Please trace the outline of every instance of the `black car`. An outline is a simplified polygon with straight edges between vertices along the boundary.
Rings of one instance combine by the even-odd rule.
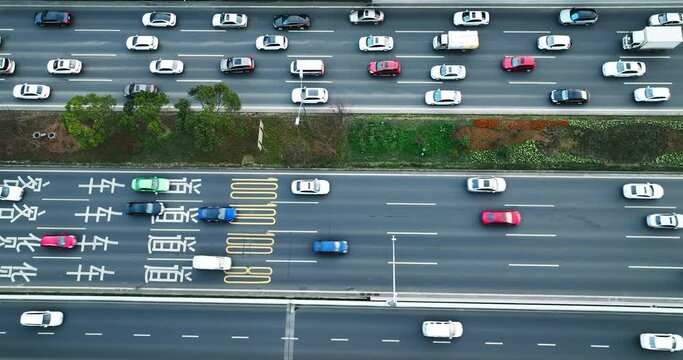
[[[125,87],[123,92],[125,97],[130,98],[134,96],[135,94],[143,92],[156,93],[158,92],[158,86],[155,84],[150,84],[132,83]]]
[[[230,57],[232,58],[222,59],[220,63],[220,70],[224,73],[245,73],[253,71],[255,68],[255,61],[253,57]]]
[[[54,11],[46,10],[41,12],[37,12],[34,17],[34,21],[36,25],[43,27],[48,25],[57,26],[62,26],[62,27],[70,25],[71,21],[71,13],[64,11]]]
[[[550,97],[551,101],[555,104],[582,104],[586,103],[590,101],[590,94],[588,90],[582,89],[556,89],[551,92]]]
[[[129,202],[126,207],[126,213],[129,215],[160,215],[164,210],[164,204],[160,202]]]
[[[281,15],[275,17],[273,21],[273,25],[276,29],[280,30],[299,29],[306,29],[311,26],[311,22],[310,18],[306,15],[302,14],[287,14]]]

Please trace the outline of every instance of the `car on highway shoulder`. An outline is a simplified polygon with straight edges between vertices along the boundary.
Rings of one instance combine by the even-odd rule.
[[[21,314],[20,320],[20,324],[24,326],[47,327],[54,327],[62,325],[64,316],[62,312],[58,311],[52,311],[46,310],[44,311],[28,311]]]
[[[467,179],[467,189],[469,192],[484,193],[498,193],[506,191],[506,183],[505,179],[493,176],[489,176],[487,177],[472,177]]]
[[[34,18],[34,23],[39,26],[43,27],[48,26],[60,26],[64,27],[70,25],[72,21],[72,17],[70,12],[64,11],[58,11],[46,10],[39,12],[35,13]]]
[[[14,85],[13,92],[13,96],[18,99],[33,100],[38,100],[47,99],[50,95],[50,87],[46,85],[38,84],[31,84],[26,83],[22,84]]]
[[[329,194],[330,190],[330,183],[326,180],[321,180],[316,178],[314,179],[304,179],[296,180],[292,181],[291,186],[291,192],[296,195],[324,195]]]
[[[630,199],[661,199],[664,194],[664,190],[662,186],[658,184],[653,184],[648,182],[646,183],[630,183],[623,185],[622,191],[625,198]]]
[[[224,12],[215,14],[212,19],[212,26],[215,28],[237,28],[239,29],[246,28],[248,24],[248,19],[247,15],[243,14],[231,13]]]
[[[349,21],[354,24],[365,24],[369,23],[377,25],[383,22],[385,18],[384,16],[384,12],[380,10],[369,8],[363,8],[361,9],[355,9],[350,11],[349,16]]]
[[[313,242],[312,249],[314,253],[331,254],[344,254],[348,253],[349,247],[348,242],[344,240],[317,240]]]
[[[126,208],[126,213],[129,215],[150,215],[154,216],[162,214],[165,208],[164,204],[161,202],[128,202]]]
[[[649,17],[649,26],[674,26],[683,25],[683,14],[679,13],[662,13],[658,14],[655,14]]]
[[[646,72],[646,66],[644,62],[634,61],[612,61],[604,63],[602,67],[602,72],[605,77],[617,77],[621,78],[628,77],[638,77],[644,75]]]
[[[425,102],[427,105],[446,106],[456,105],[460,104],[462,100],[462,96],[460,91],[454,90],[447,90],[438,89],[434,90],[425,92]]]
[[[124,96],[128,98],[132,98],[136,94],[144,92],[153,93],[158,93],[158,84],[149,84],[133,83],[128,85],[124,89]]]
[[[328,99],[328,91],[324,88],[305,88],[296,88],[292,90],[291,95],[291,99],[293,103],[297,104],[301,103],[306,104],[322,104],[327,103]]]
[[[0,75],[9,75],[14,73],[15,71],[16,65],[14,61],[9,58],[5,57],[0,57]]]
[[[532,71],[535,67],[535,58],[531,56],[505,56],[502,60],[501,64],[503,69],[508,72],[513,71],[524,71],[528,72]]]
[[[0,185],[0,200],[17,202],[22,200],[24,194],[24,190],[22,187],[9,185]]]
[[[159,59],[150,62],[149,69],[151,73],[156,74],[168,75],[171,74],[181,74],[184,70],[184,65],[182,61],[178,60],[167,60]]]
[[[236,209],[230,207],[226,207],[202,207],[198,209],[197,216],[198,219],[203,221],[210,222],[230,222],[236,220]]]
[[[552,103],[557,104],[578,104],[578,105],[586,103],[590,101],[590,92],[585,89],[557,89],[550,92],[550,99]]]
[[[158,49],[159,41],[156,36],[142,35],[135,35],[127,38],[126,45],[128,50],[139,51],[154,51]]]
[[[224,270],[222,271],[230,270],[231,266],[231,257],[217,256],[195,255],[192,259],[192,268],[200,270]]]
[[[598,14],[596,10],[591,8],[578,8],[574,7],[574,8],[565,9],[561,10],[559,14],[558,19],[561,24],[565,26],[570,25],[582,25],[586,26],[594,24],[598,19]]]
[[[51,74],[65,75],[70,74],[79,74],[82,70],[82,61],[75,59],[58,59],[60,58],[50,60],[47,65],[47,71]]]
[[[177,18],[175,13],[167,12],[158,12],[153,12],[145,13],[142,18],[142,22],[144,26],[151,27],[165,28],[168,27],[175,27]]]
[[[521,222],[521,215],[519,211],[509,210],[503,211],[481,211],[481,220],[482,224],[487,225],[501,224],[506,225],[519,225]]]
[[[648,333],[642,333],[640,336],[640,342],[641,348],[646,350],[661,351],[674,352],[683,350],[683,337],[677,334]]]
[[[479,26],[488,25],[490,20],[489,12],[485,11],[472,11],[467,10],[461,11],[455,13],[453,17],[453,24],[456,26]]]
[[[275,16],[273,20],[273,27],[279,30],[292,30],[297,29],[301,30],[310,28],[311,24],[311,20],[309,16],[304,14],[284,14]]]
[[[371,35],[369,36],[361,37],[358,42],[360,51],[389,51],[393,49],[394,45],[394,39],[390,36],[377,36]]]
[[[564,35],[546,35],[544,36],[540,36],[537,41],[537,48],[540,50],[557,51],[564,50],[568,50],[571,46],[571,37]]]
[[[463,333],[463,327],[461,323],[452,321],[424,321],[422,324],[422,330],[423,336],[431,338],[445,338],[449,339],[461,337]]]
[[[256,42],[255,40],[255,45],[258,50],[264,50],[268,51],[273,50],[286,50],[288,46],[288,41],[286,37],[281,35],[272,35],[268,34],[266,35],[257,37]]]
[[[169,191],[170,187],[170,181],[165,178],[161,178],[154,176],[152,177],[135,177],[131,182],[131,186],[132,190],[139,192],[146,192],[161,193]]]
[[[671,229],[679,229],[683,228],[683,215],[675,213],[660,213],[658,214],[653,214],[647,215],[646,220],[647,225],[652,228]]]
[[[252,57],[244,56],[242,57],[232,57],[220,60],[220,69],[224,74],[235,73],[248,73],[252,72],[255,68],[255,59]]]
[[[64,234],[60,235],[43,235],[41,238],[41,247],[51,247],[64,248],[68,249],[73,248],[76,244],[76,237],[73,235]]]
[[[647,87],[635,89],[633,93],[635,102],[663,102],[667,101],[671,99],[671,95],[669,87],[653,87],[647,86]]]
[[[460,80],[466,78],[466,67],[462,65],[448,65],[444,64],[442,65],[437,65],[432,67],[430,71],[430,75],[433,80]]]
[[[401,70],[401,65],[399,61],[391,60],[381,60],[377,61],[374,61],[369,64],[368,69],[369,74],[373,76],[396,76],[400,74]]]

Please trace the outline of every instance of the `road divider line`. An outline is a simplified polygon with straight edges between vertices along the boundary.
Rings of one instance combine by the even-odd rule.
[[[133,336],[136,337],[151,337],[151,334],[150,334],[134,333]]]
[[[350,340],[347,338],[331,338],[330,341],[335,342],[347,342]]]
[[[670,82],[625,82],[622,84],[629,85],[671,85],[674,83]]]
[[[416,235],[435,236],[439,234],[436,232],[403,232],[393,231],[389,231],[388,230],[387,235]]]
[[[110,79],[106,79],[88,78],[77,78],[71,79],[71,78],[67,80],[71,82],[111,82],[114,80]]]
[[[485,345],[495,345],[499,346],[503,345],[503,342],[484,342]]]
[[[657,59],[668,59],[672,57],[670,56],[620,56],[620,58],[627,59],[636,59],[640,58]]]
[[[281,337],[282,340],[290,340],[297,341],[300,339],[297,337]]]
[[[0,31],[15,31],[15,29],[11,28],[0,28]]]
[[[553,343],[538,343],[537,346],[542,347],[554,347],[557,345]]]
[[[59,198],[41,198],[41,201],[79,201],[86,202],[91,200],[89,199],[77,199]]]
[[[534,264],[516,263],[511,263],[507,265],[510,267],[551,267],[555,268],[559,267],[559,264]]]
[[[36,334],[41,335],[54,335],[54,332],[39,332]]]
[[[323,80],[303,80],[303,83],[326,83],[331,84],[332,82],[333,81]],[[286,83],[296,83],[298,84],[302,82],[298,80],[297,80],[285,80]]]
[[[249,336],[231,336],[231,339],[249,339]]]
[[[312,234],[316,234],[319,232],[315,230],[308,231],[310,230],[270,230],[267,232],[278,233],[293,233]]]
[[[6,335],[6,332],[4,331],[0,331],[0,335]]]
[[[86,230],[86,228],[84,227],[36,227],[36,229],[41,230]]]
[[[224,57],[224,55],[222,54],[178,54],[178,57]]]
[[[397,265],[438,265],[438,263],[436,262],[415,262],[397,261],[395,262],[389,261],[386,263],[391,265],[395,263]]]
[[[504,204],[505,207],[536,207],[549,208],[553,208],[556,206],[552,204]]]
[[[147,258],[147,261],[192,261],[192,259],[178,258]]]
[[[180,232],[184,231],[193,232],[200,232],[200,229],[174,229],[156,228],[151,228],[150,231],[157,231],[176,232]]]
[[[603,345],[593,344],[589,346],[592,348],[608,348],[611,346],[607,345]]]
[[[183,338],[199,338],[199,335],[190,335],[184,334],[180,336]]]
[[[444,82],[440,81],[397,81],[398,84],[441,84]]]
[[[509,31],[503,31],[503,33],[510,34],[550,34],[551,32],[552,31],[542,30],[525,30],[511,31],[507,30]]]
[[[75,32],[119,32],[122,30],[118,29],[74,29]]]
[[[643,209],[675,209],[678,207],[674,206],[641,206],[629,205],[625,205],[624,208]]]
[[[451,341],[447,341],[433,340],[432,342],[435,344],[451,344]]]
[[[333,33],[336,31],[334,30],[288,30],[288,32],[293,33]]]
[[[523,85],[555,85],[558,83],[556,82],[542,82],[522,81],[508,81],[509,84],[518,85],[516,84]]]
[[[401,341],[397,339],[382,339],[381,341],[384,343],[398,343]]]
[[[48,259],[75,260],[80,260],[83,258],[79,256],[32,256],[33,259]]]
[[[680,236],[657,236],[639,235],[626,235],[625,238],[638,239],[680,239]]]
[[[441,30],[440,30],[395,30],[395,33],[431,33],[440,34],[445,32]]]
[[[386,205],[391,206],[434,206],[437,204],[435,203],[386,203]]]
[[[102,336],[102,333],[97,333],[87,332],[86,331],[85,336]]]
[[[556,234],[538,234],[520,233],[506,233],[506,236],[511,237],[556,237]]]
[[[615,32],[618,34],[625,34],[630,32],[631,31],[623,30],[619,30]]]
[[[628,268],[631,269],[644,269],[663,270],[683,270],[683,266],[655,266],[635,265],[629,265]]]
[[[75,57],[115,57],[118,55],[116,54],[89,53],[73,53],[69,55]]]
[[[331,58],[334,56],[332,55],[305,55],[301,54],[303,55],[287,55],[288,58]]]
[[[270,263],[317,263],[317,260],[285,260],[273,259],[275,260],[270,259],[266,259],[265,262]]]
[[[184,82],[188,83],[190,82],[209,83],[217,83],[221,82],[221,80],[213,79],[177,79],[176,82]]]
[[[437,59],[435,58],[441,59],[445,57],[442,55],[397,55],[394,57],[399,58],[406,58],[425,59],[430,59],[432,58]]]
[[[273,201],[270,203],[277,204],[319,204],[319,202],[315,201]]]
[[[181,29],[180,32],[210,32],[208,33],[217,32],[226,32],[226,30],[224,29]]]

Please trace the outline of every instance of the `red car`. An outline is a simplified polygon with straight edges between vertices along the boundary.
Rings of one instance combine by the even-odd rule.
[[[41,239],[41,246],[46,247],[72,248],[76,245],[76,237],[73,235],[43,235]]]
[[[374,61],[369,64],[368,69],[369,74],[373,76],[395,76],[400,74],[401,70],[400,61]]]
[[[535,61],[534,57],[530,56],[505,56],[502,61],[502,66],[505,71],[532,71],[535,67]]]
[[[521,214],[517,211],[511,211],[482,211],[482,224],[488,225],[489,224],[519,225],[521,222]]]

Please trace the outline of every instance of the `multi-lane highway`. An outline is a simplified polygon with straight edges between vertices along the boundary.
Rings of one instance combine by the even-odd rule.
[[[590,105],[568,108],[579,111],[621,111],[680,112],[683,107],[683,90],[679,69],[683,60],[680,49],[654,53],[629,53],[620,49],[620,41],[624,31],[641,29],[646,25],[648,16],[663,11],[683,11],[673,8],[600,9],[600,20],[591,27],[562,27],[557,20],[559,8],[487,8],[491,15],[491,25],[479,28],[480,47],[470,53],[432,51],[431,40],[437,33],[453,29],[452,14],[459,8],[383,8],[387,20],[379,26],[355,26],[348,22],[348,8],[338,6],[293,8],[279,7],[231,7],[229,11],[246,13],[250,18],[246,30],[216,30],[211,27],[211,16],[226,8],[207,6],[182,7],[175,5],[161,8],[146,5],[118,6],[107,4],[106,8],[83,5],[56,7],[73,12],[73,24],[67,28],[39,28],[32,23],[33,12],[44,9],[28,6],[2,7],[1,54],[17,61],[16,73],[1,79],[0,104],[18,108],[61,108],[71,96],[93,92],[102,95],[113,95],[123,103],[123,86],[135,82],[156,82],[174,101],[186,95],[187,90],[196,85],[223,81],[238,92],[246,111],[296,111],[290,99],[290,91],[299,85],[299,79],[289,74],[289,63],[296,58],[318,58],[325,61],[327,72],[322,78],[306,79],[305,85],[326,87],[330,93],[330,104],[342,103],[354,111],[426,111],[424,92],[438,88],[460,90],[463,94],[463,105],[451,111],[481,112],[526,111],[558,111],[549,102],[548,93],[555,88],[587,88],[593,96]],[[631,79],[606,79],[601,74],[601,64],[620,58],[645,61],[648,71],[643,77]],[[279,32],[272,27],[272,16],[285,12],[306,13],[312,17],[312,29],[303,31]],[[50,99],[40,102],[18,101],[11,96],[12,86],[23,82],[47,84],[53,89]],[[634,88],[657,84],[671,88],[672,101],[652,106],[633,103]],[[257,68],[253,74],[225,76],[219,70],[219,59],[231,56],[255,56]],[[428,77],[431,66],[443,63],[461,64],[467,67],[467,78],[463,81],[438,83]],[[387,53],[363,53],[358,50],[358,38],[371,34],[394,36],[395,49]],[[536,38],[550,33],[571,35],[574,43],[570,51],[543,53],[536,49]],[[46,63],[57,57],[82,59],[84,70],[79,76],[56,76],[46,73]],[[374,79],[367,75],[368,62],[379,59],[394,59],[402,62],[402,74],[395,78]],[[532,73],[505,73],[499,64],[504,55],[536,55],[537,67]],[[178,26],[167,29],[145,28],[141,22],[142,13],[154,10],[174,11],[178,16]],[[267,33],[281,33],[289,37],[289,49],[281,52],[258,52],[254,45],[256,37]],[[137,34],[156,35],[161,46],[157,52],[130,52],[125,47],[126,37]],[[186,69],[182,75],[153,75],[148,71],[149,62],[160,58],[183,60]]]
[[[3,222],[0,246],[0,289],[173,290],[206,293],[256,291],[263,294],[285,292],[298,296],[311,296],[322,290],[340,296],[364,297],[379,293],[386,295],[392,292],[392,235],[396,238],[394,245],[397,290],[400,296],[443,293],[524,294],[681,297],[681,231],[648,229],[643,218],[650,213],[676,211],[683,198],[680,176],[560,174],[508,174],[508,190],[500,195],[466,193],[464,173],[428,173],[256,171],[4,168],[0,170],[5,183],[25,186],[26,192],[23,202],[0,204]],[[649,181],[661,184],[666,191],[662,200],[644,201],[624,200],[620,190],[626,182]],[[331,194],[320,197],[296,197],[289,190],[292,179],[320,177],[331,181]],[[229,204],[237,209],[237,221],[228,225],[196,222],[196,207]],[[171,178],[172,192],[158,195],[134,193],[130,188],[130,179],[145,174]],[[518,227],[484,227],[480,222],[481,210],[519,209],[523,221]],[[191,270],[192,255],[231,255],[234,268],[226,273]],[[168,211],[156,218],[125,216],[124,203],[136,200],[163,201]],[[311,242],[320,239],[349,240],[349,255],[335,257],[316,256],[311,250]],[[73,233],[80,243],[72,250],[48,249],[38,246],[41,234]]]

